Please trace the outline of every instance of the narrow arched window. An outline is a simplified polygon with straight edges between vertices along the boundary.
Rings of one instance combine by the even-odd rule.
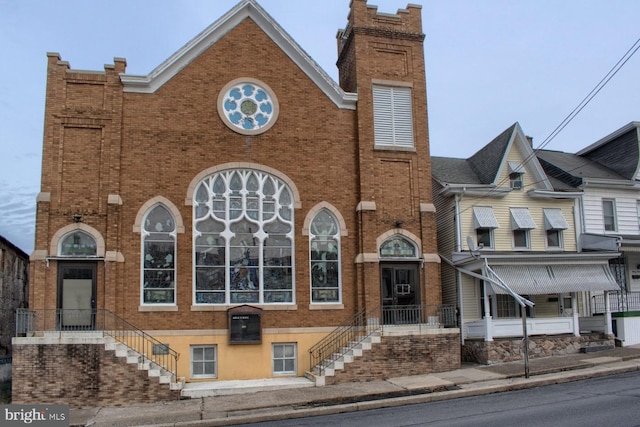
[[[340,237],[340,226],[334,215],[327,209],[321,209],[314,217],[309,227],[310,245],[311,296],[311,303],[339,303],[341,299]]]
[[[176,304],[176,273],[175,269],[176,239],[176,227],[174,217],[167,208],[162,205],[156,205],[148,211],[144,219],[142,230],[142,304]]]
[[[246,169],[235,169],[218,172],[207,177],[196,187],[194,205],[194,257],[195,261],[194,288],[194,304],[295,303],[293,271],[293,215],[294,203],[291,191],[286,183],[274,176],[261,171]]]

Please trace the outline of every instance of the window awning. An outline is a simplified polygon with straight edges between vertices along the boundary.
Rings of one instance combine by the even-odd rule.
[[[511,216],[511,221],[512,229],[516,230],[521,229],[536,229],[536,224],[527,208],[510,208]]]
[[[494,213],[492,207],[480,207],[476,206],[473,207],[474,227],[475,229],[482,228],[499,228],[499,225]]]
[[[513,173],[522,174],[526,171],[524,171],[524,166],[522,163],[515,161],[509,161],[508,164],[509,173],[511,174]]]
[[[544,209],[544,220],[545,230],[564,230],[569,228],[569,225],[562,213],[561,209]]]
[[[578,264],[576,265],[499,265],[491,266],[494,272],[515,292],[520,295],[532,295],[566,293],[584,291],[616,291],[620,289],[608,265],[604,264]],[[505,294],[508,292],[497,286],[491,284],[493,291],[497,294]]]

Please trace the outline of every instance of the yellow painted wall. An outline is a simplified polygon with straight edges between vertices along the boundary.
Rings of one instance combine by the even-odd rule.
[[[297,331],[289,329],[284,331],[272,330],[263,330],[261,344],[228,344],[228,330],[164,331],[150,331],[152,336],[161,342],[167,344],[180,354],[178,362],[178,375],[185,377],[188,382],[223,380],[260,379],[284,376],[279,374],[274,375],[272,371],[272,343],[297,343],[297,376],[303,376],[305,371],[309,369],[309,349],[327,335],[331,331],[324,328],[308,328]],[[190,360],[191,356],[190,347],[194,345],[217,345],[217,378],[191,378]]]
[[[574,199],[547,199],[533,198],[528,195],[527,191],[540,187],[536,185],[536,180],[534,172],[529,164],[526,164],[523,178],[524,190],[513,190],[503,198],[491,197],[478,197],[464,196],[461,201],[462,242],[470,235],[476,241],[476,233],[473,220],[473,206],[483,206],[492,207],[500,227],[494,230],[494,251],[509,251],[513,250],[510,208],[521,207],[528,208],[531,215],[536,224],[537,228],[530,230],[530,251],[547,251],[543,209],[548,208],[559,208],[569,225],[569,229],[563,230],[563,251],[577,251],[573,208],[574,210]],[[499,183],[501,187],[509,188],[509,177],[508,162],[505,163],[500,173]],[[512,148],[507,157],[507,161],[520,162],[524,161],[522,155],[517,148]]]

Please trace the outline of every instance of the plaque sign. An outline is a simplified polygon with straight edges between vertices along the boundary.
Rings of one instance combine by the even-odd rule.
[[[228,310],[229,332],[229,344],[261,344],[261,321],[262,309],[246,305],[242,305]]]

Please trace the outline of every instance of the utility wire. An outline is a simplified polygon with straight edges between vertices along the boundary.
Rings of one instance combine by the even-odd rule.
[[[551,142],[589,103],[604,87],[620,70],[640,48],[640,37],[633,44],[609,71],[598,83],[560,123],[543,141],[539,147],[533,150],[533,153],[528,156],[521,162],[522,168],[535,157],[537,152],[541,150]],[[477,199],[482,199],[488,197],[497,190],[491,189],[486,195],[480,196],[476,196]],[[506,182],[508,178],[504,177],[495,188],[497,188]],[[527,185],[527,187],[534,185],[542,181],[540,181]],[[469,207],[459,213],[463,213],[471,208]]]

